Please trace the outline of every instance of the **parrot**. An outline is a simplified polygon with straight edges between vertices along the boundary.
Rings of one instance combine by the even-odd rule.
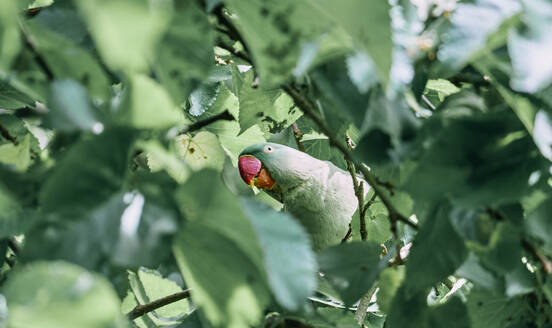
[[[284,210],[290,213],[297,219],[310,235],[313,248],[316,251],[338,244],[348,235],[351,219],[358,207],[358,200],[355,194],[352,178],[348,171],[342,170],[330,162],[317,159],[306,153],[281,144],[267,142],[254,144],[243,149],[238,158],[238,169],[241,177],[246,184],[259,188],[284,205]],[[368,184],[362,179],[357,180],[363,184],[365,196],[369,190]]]

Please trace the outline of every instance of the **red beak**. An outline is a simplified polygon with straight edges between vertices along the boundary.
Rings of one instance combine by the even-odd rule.
[[[246,184],[250,185],[251,180],[259,173],[262,167],[261,161],[254,157],[250,155],[244,155],[239,158],[238,165],[239,170],[242,178]]]

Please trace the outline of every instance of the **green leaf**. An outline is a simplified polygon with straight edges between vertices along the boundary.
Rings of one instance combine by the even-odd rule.
[[[449,220],[450,206],[445,203],[437,206],[431,211],[430,215],[426,217],[415,239],[407,261],[405,286],[408,293],[413,293],[420,292],[452,274],[463,262],[467,256],[467,250],[463,240],[456,231]],[[431,271],[426,269],[431,266]]]
[[[433,307],[429,309],[429,323],[428,327],[435,328],[443,327],[445,325],[452,328],[459,328],[470,327],[470,320],[468,314],[466,306],[458,297],[452,297],[444,304],[439,306]]]
[[[539,110],[536,114],[535,117],[533,133],[533,138],[538,148],[543,156],[552,162],[552,116],[547,112],[543,110]]]
[[[217,172],[210,170],[203,170],[192,177],[177,192],[176,197],[188,220],[174,241],[173,251],[181,272],[187,285],[192,288],[191,297],[194,302],[214,327],[242,327],[258,323],[269,300],[269,293],[263,266],[262,251],[257,240],[256,232],[243,212],[238,198],[232,195],[221,182]]]
[[[490,294],[489,292],[480,290],[474,290],[469,294],[467,305],[472,328],[500,328],[522,322],[521,319],[529,314],[527,313],[528,307],[526,301],[520,298],[509,298],[505,296],[497,294]]]
[[[450,81],[443,79],[430,80],[432,79],[428,80],[426,85],[426,89],[424,93],[435,105],[441,102],[448,96],[455,93],[460,92],[460,89],[450,82]]]
[[[23,138],[22,142],[17,144],[11,143],[7,143],[0,145],[0,163],[6,164],[14,167],[15,170],[19,172],[23,172],[27,170],[32,163],[31,154],[31,143],[32,137],[30,133]]]
[[[519,231],[515,227],[515,226],[507,222],[502,222],[496,226],[487,245],[476,244],[469,242],[469,247],[478,255],[482,262],[486,264],[490,268],[500,273],[504,274],[514,269],[519,262],[521,257],[521,244]]]
[[[182,291],[182,289],[174,282],[162,277],[159,272],[142,267],[135,273],[129,270],[128,277],[133,295],[136,299],[138,305],[142,305]],[[190,313],[190,305],[188,300],[184,299],[179,301],[169,304],[146,314],[153,323],[157,326],[169,326],[181,323],[183,318]]]
[[[261,87],[253,88],[251,85],[253,81],[253,72],[249,71],[245,75],[241,89],[239,93],[239,120],[241,131],[245,131],[255,124],[259,124],[262,131],[266,134],[278,132],[292,124],[298,118],[302,115],[301,111],[297,109],[288,95],[283,93],[280,88],[265,89]]]
[[[552,65],[541,56],[548,52],[551,40],[547,32],[552,26],[550,19],[550,10],[552,10],[552,5],[545,1],[527,1],[523,3],[524,10],[522,18],[526,26],[510,31],[508,41],[508,50],[512,65],[511,85],[514,90],[531,93],[538,91],[549,85],[552,80]]]
[[[153,6],[149,6],[147,1],[124,0],[115,2],[106,0],[80,0],[75,2],[88,25],[91,34],[105,63],[113,70],[132,71],[146,71],[154,56],[155,45],[159,42],[171,18],[169,8],[160,4]]]
[[[157,60],[153,68],[175,103],[182,104],[196,85],[206,77],[209,70],[213,65],[214,61],[213,47],[214,43],[214,34],[210,24],[205,14],[197,5],[196,1],[176,1],[174,5],[174,14],[166,32],[162,39],[157,51]]]
[[[385,260],[380,260],[380,256],[382,249],[379,244],[371,242],[351,242],[327,248],[321,251],[318,257],[320,270],[335,289],[341,296],[346,305],[351,305],[359,299],[371,288],[380,272],[386,265]]]
[[[43,57],[55,78],[60,79],[72,79],[80,83],[86,88],[92,99],[96,100],[100,103],[107,101],[110,95],[110,83],[104,71],[94,56],[83,48],[80,47],[69,39],[57,33],[52,31],[36,22],[29,21],[27,27],[28,28],[37,50]]]
[[[380,273],[380,277],[378,283],[379,290],[377,294],[377,303],[380,309],[385,313],[390,313],[392,309],[391,306],[393,299],[404,279],[404,267],[399,267],[395,268],[386,268]]]
[[[460,69],[467,63],[477,58],[476,53],[485,48],[488,39],[500,26],[503,22],[517,13],[521,10],[520,2],[513,0],[506,0],[498,3],[490,0],[478,0],[473,3],[463,3],[458,5],[451,16],[451,26],[443,32],[443,41],[436,56],[443,65],[439,68],[446,73],[452,73]]]
[[[50,93],[48,99],[48,105],[50,110],[45,117],[44,124],[47,126],[61,131],[70,132],[78,130],[98,130],[103,129],[103,124],[98,121],[97,114],[89,102],[86,91],[79,83],[73,80],[57,80],[50,84]]]
[[[133,133],[123,130],[108,130],[101,134],[84,139],[79,142],[68,151],[47,180],[40,192],[40,202],[46,212],[60,211],[86,211],[100,204],[108,199],[114,194],[120,190],[127,170],[129,152],[133,139]]]
[[[24,93],[18,90],[11,85],[10,85],[9,81],[0,81],[0,108],[7,109],[18,109],[26,107],[30,107],[34,106],[34,100]]]
[[[17,13],[18,9],[15,0],[9,0],[1,2],[0,7],[0,70],[7,70],[11,65],[12,61],[19,51],[20,45],[19,41],[20,37],[17,22]]]
[[[221,172],[224,162],[225,156],[223,150],[220,145],[219,141],[215,135],[206,131],[202,131],[191,137],[186,134],[178,136],[175,141],[178,153],[185,163],[193,170],[198,171],[204,168],[211,168]]]
[[[311,42],[323,39],[322,34],[331,31],[330,20],[319,12],[315,5],[308,2],[300,2],[288,0],[268,3],[258,0],[253,1],[227,0],[225,2],[231,11],[238,15],[233,20],[244,39],[247,47],[251,50],[251,55],[259,74],[261,86],[273,86],[283,82],[291,76],[291,72],[297,67],[302,47]]]
[[[124,91],[122,103],[115,113],[116,119],[119,124],[140,128],[165,128],[185,123],[184,115],[174,103],[165,89],[154,80],[145,75],[140,74],[136,74],[130,77],[127,87]]]
[[[479,288],[489,290],[491,291],[498,290],[500,282],[497,278],[481,265],[479,258],[472,252],[470,252],[466,260],[456,271],[454,275],[456,276],[465,278],[477,285]]]
[[[298,310],[314,292],[316,285],[315,277],[317,269],[316,259],[311,247],[310,239],[303,227],[292,217],[286,213],[276,211],[268,207],[249,199],[243,199],[242,203],[247,216],[252,223],[259,237],[264,256],[265,268],[272,291],[280,304],[290,310]]]
[[[0,208],[2,209],[0,212],[0,239],[3,238],[21,234],[25,232],[37,219],[38,215],[32,211],[24,208],[3,184],[0,184]],[[3,257],[3,253],[0,251],[0,257]]]
[[[349,0],[338,2],[330,0],[314,1],[310,0],[309,2],[313,7],[318,9],[323,17],[329,17],[346,30],[353,38],[356,43],[369,54],[377,69],[380,77],[384,85],[388,84],[391,65],[392,46],[391,31],[391,21],[389,13],[391,6],[385,1],[375,1]]]
[[[552,199],[549,198],[544,201],[534,210],[528,214],[527,218],[524,222],[524,226],[526,233],[538,239],[542,243],[543,243],[546,250],[549,254],[552,254],[552,242],[550,238],[552,231],[552,224],[549,216],[552,210]]]
[[[407,327],[416,328],[423,328],[427,327],[428,314],[427,311],[426,297],[424,293],[419,292],[407,298],[406,286],[402,285],[398,290],[395,295],[391,304],[387,319],[388,327],[393,328]]]
[[[3,291],[8,301],[9,317],[9,326],[57,328],[71,327],[98,328],[124,327],[124,320],[121,315],[119,298],[109,283],[104,278],[89,272],[75,265],[63,262],[37,262],[26,266],[9,280]]]

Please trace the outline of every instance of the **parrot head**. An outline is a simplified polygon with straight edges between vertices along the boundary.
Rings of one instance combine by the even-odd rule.
[[[269,163],[274,162],[275,153],[281,145],[269,143],[260,143],[248,147],[243,150],[239,157],[238,166],[240,174],[245,183],[251,186],[255,186],[261,189],[272,189],[276,183],[270,174],[269,171],[264,163]]]
[[[272,194],[293,188],[306,179],[312,176],[312,172],[320,161],[305,153],[284,145],[273,143],[259,143],[250,146],[244,149],[239,156],[238,165],[240,174],[245,183],[251,186],[255,186]]]

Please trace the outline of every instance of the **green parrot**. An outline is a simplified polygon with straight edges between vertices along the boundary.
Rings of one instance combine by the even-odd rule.
[[[314,250],[318,250],[340,243],[348,233],[351,219],[358,207],[358,201],[354,192],[353,182],[349,172],[342,170],[330,162],[319,160],[305,153],[283,145],[272,143],[258,143],[245,148],[239,156],[238,166],[241,177],[248,185],[258,187],[283,204],[285,210],[291,213],[304,226],[311,236]],[[363,184],[365,195],[369,188],[366,182],[358,179]]]

